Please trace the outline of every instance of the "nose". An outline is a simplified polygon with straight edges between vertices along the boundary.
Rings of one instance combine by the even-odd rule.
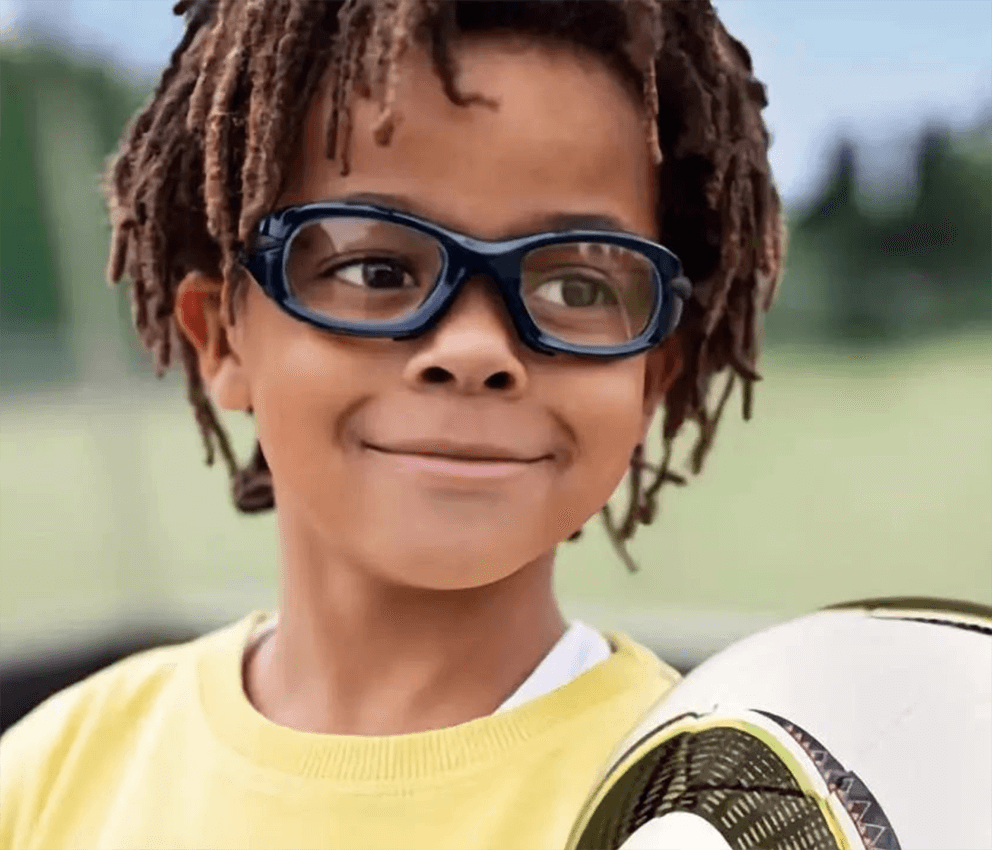
[[[521,347],[514,327],[493,284],[480,276],[467,281],[437,326],[419,340],[415,353],[405,367],[404,378],[407,384],[419,390],[442,387],[466,394],[475,395],[491,393],[507,397],[518,396],[526,390],[528,382],[527,370],[521,358]]]

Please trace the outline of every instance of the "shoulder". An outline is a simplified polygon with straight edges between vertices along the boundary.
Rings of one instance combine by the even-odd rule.
[[[85,729],[94,719],[107,713],[125,713],[152,698],[168,684],[189,654],[193,643],[189,643],[146,650],[124,658],[51,696],[6,731],[0,738],[5,748],[19,741],[42,735],[47,741],[57,729],[61,736],[72,736]]]
[[[113,758],[113,751],[126,746],[149,713],[167,696],[191,658],[193,643],[145,651],[126,658],[51,696],[12,726],[0,738],[0,850],[18,845],[14,837],[30,835],[29,827],[41,816],[46,800],[63,775],[90,762],[99,754],[100,759]]]
[[[660,658],[655,652],[636,641],[626,634],[609,632],[602,632],[614,654],[623,659],[625,663],[631,670],[635,670],[646,680],[660,680],[667,689],[681,681],[682,675],[677,669]]]

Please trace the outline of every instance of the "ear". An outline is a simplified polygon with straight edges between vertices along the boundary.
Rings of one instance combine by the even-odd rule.
[[[174,317],[181,332],[197,352],[200,375],[212,398],[223,408],[229,410],[251,410],[251,397],[247,372],[238,351],[241,346],[240,327],[236,324],[232,326],[228,320],[226,298],[230,292],[221,282],[197,272],[191,272],[180,282],[175,298]]]
[[[648,353],[645,372],[644,413],[642,439],[645,439],[658,409],[675,380],[683,371],[684,362],[680,335],[675,331],[659,346]]]

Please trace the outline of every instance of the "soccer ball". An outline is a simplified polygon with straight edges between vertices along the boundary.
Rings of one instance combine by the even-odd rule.
[[[653,708],[622,745],[577,822],[568,843],[569,850],[867,850],[984,850],[992,849],[992,609],[971,603],[909,598],[846,603],[773,627],[736,643],[699,666]]]

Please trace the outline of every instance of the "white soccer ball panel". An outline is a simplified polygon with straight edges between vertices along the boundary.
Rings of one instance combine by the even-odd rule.
[[[672,812],[650,821],[639,828],[620,846],[619,850],[733,850],[717,829],[702,818],[690,813],[682,812]]]

